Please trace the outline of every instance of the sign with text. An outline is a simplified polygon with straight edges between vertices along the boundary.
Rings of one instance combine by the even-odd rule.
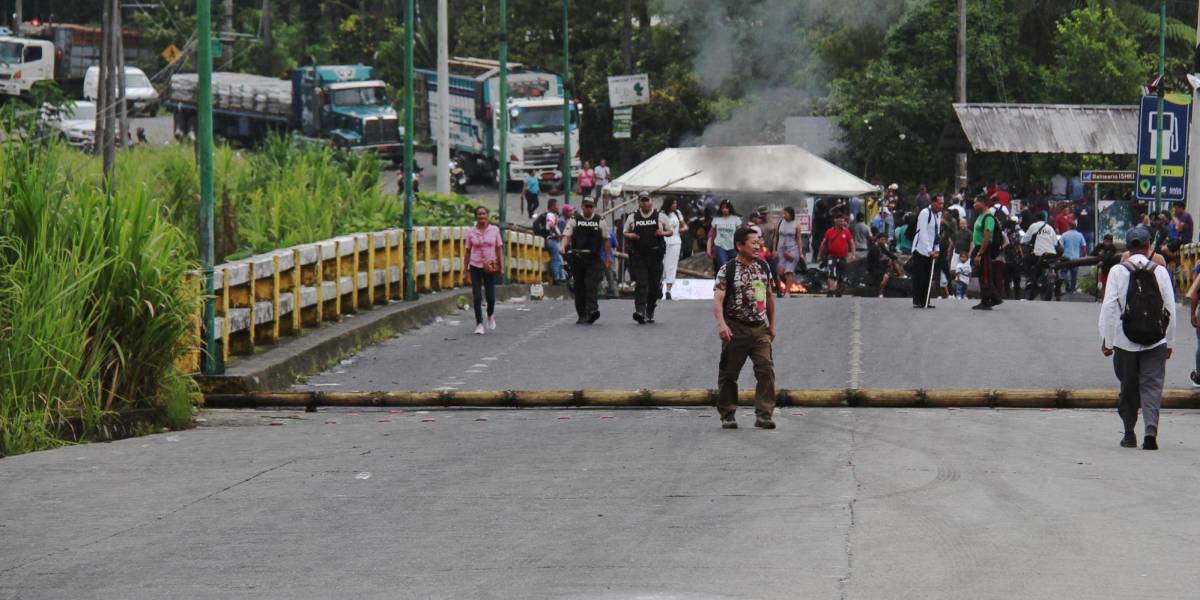
[[[627,107],[625,108],[615,108],[613,119],[613,137],[617,139],[628,139],[632,137],[633,115],[633,107]]]
[[[812,234],[812,216],[809,214],[799,214],[795,217],[798,220],[800,229],[802,234]]]
[[[1161,199],[1165,201],[1184,201],[1186,193],[1186,173],[1190,96],[1178,94],[1167,94],[1164,98],[1161,122],[1162,188]],[[1140,106],[1138,129],[1139,140],[1136,179],[1136,197],[1140,200],[1156,200],[1158,150],[1160,146],[1159,115],[1158,108],[1159,100],[1157,96],[1143,96]]]
[[[648,75],[644,74],[636,75],[612,76],[608,77],[608,85],[610,106],[614,108],[627,107],[649,103],[650,91]]]
[[[1110,170],[1084,170],[1080,172],[1080,178],[1083,183],[1111,183],[1132,184],[1136,183],[1136,171]]]

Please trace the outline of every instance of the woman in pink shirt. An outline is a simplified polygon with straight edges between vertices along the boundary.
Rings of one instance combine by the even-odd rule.
[[[579,185],[581,197],[591,197],[595,184],[595,173],[589,162],[585,161],[579,175]]]
[[[495,279],[501,273],[502,257],[502,242],[499,228],[489,222],[489,210],[484,207],[478,207],[475,212],[476,225],[468,230],[466,242],[469,253],[469,271],[472,284],[474,312],[477,324],[474,333],[479,336],[485,334],[485,324],[481,304],[486,291],[487,311],[486,327],[491,330],[496,330],[496,322],[494,317],[495,301]]]

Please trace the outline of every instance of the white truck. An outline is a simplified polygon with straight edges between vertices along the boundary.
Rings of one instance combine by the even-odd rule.
[[[99,27],[54,23],[21,23],[16,35],[0,36],[0,95],[19,96],[28,94],[36,82],[43,81],[54,81],[71,94],[79,93],[88,67],[99,66],[102,35]],[[147,45],[140,32],[125,29],[122,34],[127,67],[139,66],[149,68],[157,64],[159,59],[156,51]]]
[[[509,63],[507,111],[509,115],[508,155],[510,185],[518,185],[525,176],[532,174],[546,183],[561,184],[563,159],[563,89],[561,77],[553,73],[531,71],[516,63]],[[466,57],[450,60],[450,138],[452,158],[472,176],[489,176],[498,181],[498,169],[501,150],[499,144],[499,61]],[[436,144],[437,121],[440,111],[437,100],[438,78],[435,70],[417,69],[415,90],[417,97],[415,120],[418,130],[418,139]],[[570,110],[571,171],[574,179],[581,168],[579,149],[579,107],[572,102]]]

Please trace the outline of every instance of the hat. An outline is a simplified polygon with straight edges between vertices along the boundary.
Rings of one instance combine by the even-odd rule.
[[[562,209],[565,216],[566,215],[571,215],[574,211],[573,207],[569,204],[565,204]]]
[[[889,191],[890,190],[897,190],[900,188],[899,187],[897,183],[893,183],[888,186]]]
[[[643,199],[651,199],[651,195],[647,192],[640,192],[638,195],[638,199],[639,201]]]
[[[1142,225],[1138,225],[1128,230],[1126,234],[1126,245],[1135,245],[1136,242],[1143,246],[1148,245],[1152,237],[1148,228]]]
[[[581,201],[581,206],[594,206],[595,202],[593,198],[589,196],[585,196]]]

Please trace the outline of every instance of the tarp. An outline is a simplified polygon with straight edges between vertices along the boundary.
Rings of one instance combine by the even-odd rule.
[[[876,193],[878,188],[798,146],[788,145],[670,148],[662,151],[612,182],[609,189],[616,194],[645,191],[660,191],[664,193],[717,193],[721,194],[798,193],[814,196],[846,197]]]

